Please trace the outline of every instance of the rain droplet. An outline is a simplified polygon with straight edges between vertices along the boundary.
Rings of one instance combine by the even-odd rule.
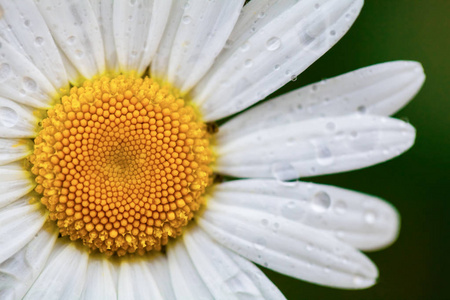
[[[335,30],[331,30],[330,33],[331,36],[335,36],[336,35],[336,31]]]
[[[314,5],[315,9],[319,9],[320,8],[320,4],[318,3],[317,3]]]
[[[267,39],[266,46],[267,50],[272,51],[274,51],[280,48],[281,44],[281,40],[277,37],[273,37],[268,40]]]
[[[375,213],[371,211],[367,211],[364,216],[364,219],[367,224],[374,224],[376,220],[376,215]]]
[[[183,16],[182,19],[182,23],[185,24],[190,24],[192,20],[190,16]]]
[[[278,71],[280,68],[280,64],[279,66],[278,64],[274,66],[274,70]]]
[[[329,165],[333,163],[334,161],[334,157],[331,151],[327,146],[323,145],[320,145],[316,147],[316,154],[317,162],[321,165]]]
[[[325,126],[327,130],[332,131],[334,131],[336,127],[336,124],[333,122],[327,122]]]
[[[292,82],[293,81],[296,81],[297,80],[297,76],[293,75],[292,74],[290,78]]]
[[[25,20],[24,23],[25,26],[28,27],[30,26],[30,20]]]
[[[331,199],[329,195],[325,192],[323,191],[319,191],[321,192],[317,192],[313,197],[311,204],[313,209],[318,212],[323,212],[327,210],[330,207],[331,203]]]
[[[248,68],[252,67],[253,63],[254,62],[250,59],[248,59],[244,62],[244,66],[247,68]]]
[[[309,243],[306,245],[306,250],[309,251],[313,251],[314,249],[314,248],[313,244]]]
[[[298,178],[298,174],[293,165],[287,162],[283,162],[279,163],[274,163],[271,170],[273,175],[275,179],[281,182]]]
[[[75,43],[76,39],[76,37],[74,36],[69,36],[67,40],[67,42],[69,45],[73,45]]]
[[[8,127],[13,127],[17,124],[19,117],[16,111],[8,107],[0,107],[0,122],[3,126]]]
[[[263,226],[268,226],[269,222],[267,219],[263,219],[262,218],[261,223]]]
[[[25,90],[32,91],[36,91],[37,89],[37,83],[32,78],[28,77],[24,77],[23,80],[23,85]]]
[[[250,46],[251,45],[247,42],[246,42],[240,46],[240,50],[243,52],[245,52],[249,50]]]
[[[257,238],[257,240],[256,240],[254,245],[256,249],[260,251],[264,249],[265,248],[267,243],[265,239],[263,238]]]
[[[0,65],[0,81],[3,81],[9,78],[11,72],[11,68],[9,64],[5,63],[4,63]]]
[[[265,12],[261,12],[258,14],[258,18],[262,19],[263,18],[266,16]]]
[[[36,37],[35,40],[35,45],[38,46],[42,46],[44,42],[44,39],[41,37]]]
[[[362,106],[357,107],[357,111],[362,114],[366,113],[366,108],[363,104]]]
[[[338,200],[335,205],[334,208],[337,214],[341,214],[341,215],[346,213],[347,209],[347,205],[344,201],[340,200]]]
[[[80,59],[84,56],[84,52],[81,50],[76,50],[75,53],[76,57]]]

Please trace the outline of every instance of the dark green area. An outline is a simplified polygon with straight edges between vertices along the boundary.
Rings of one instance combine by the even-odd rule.
[[[366,0],[362,13],[346,36],[324,56],[298,77],[297,81],[289,83],[280,91],[285,92],[301,86],[372,64],[401,59],[421,61],[428,76],[424,87],[410,104],[394,116],[398,118],[406,119],[417,128],[417,138],[414,147],[403,155],[391,161],[367,169],[334,175],[312,178],[307,180],[339,186],[379,196],[393,203],[402,215],[402,226],[399,240],[388,249],[367,254],[377,265],[380,272],[379,282],[374,287],[361,291],[343,291],[314,285],[268,271],[268,275],[289,299],[450,299],[449,283],[450,227],[450,194],[448,190],[450,183],[450,65],[450,0]]]

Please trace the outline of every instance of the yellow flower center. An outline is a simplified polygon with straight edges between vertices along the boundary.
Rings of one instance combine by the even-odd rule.
[[[36,191],[42,195],[41,202],[49,209],[50,220],[56,220],[61,234],[69,236],[71,240],[81,239],[85,245],[104,253],[122,255],[135,252],[142,254],[151,250],[158,250],[168,242],[168,238],[179,236],[183,228],[194,215],[204,200],[202,195],[210,182],[212,172],[209,166],[213,159],[206,124],[200,121],[195,109],[188,103],[174,94],[169,87],[162,87],[149,78],[138,78],[131,75],[120,75],[116,77],[105,76],[84,82],[81,87],[72,87],[69,94],[62,97],[61,102],[48,111],[48,117],[42,121],[42,128],[35,140],[34,154],[29,158],[33,164],[32,172],[36,175]]]

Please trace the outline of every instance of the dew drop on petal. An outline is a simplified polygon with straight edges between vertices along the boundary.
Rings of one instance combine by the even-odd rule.
[[[374,224],[376,220],[376,214],[372,211],[366,211],[364,215],[364,219],[367,224]]]
[[[11,69],[10,65],[6,63],[2,63],[0,66],[0,81],[4,81],[4,80],[8,79],[11,73]]]
[[[248,68],[252,67],[253,63],[254,62],[250,59],[248,59],[244,62],[244,66],[247,68]]]
[[[272,51],[274,51],[280,48],[281,44],[281,40],[277,37],[273,37],[268,40],[267,39],[266,46],[267,50]]]
[[[13,127],[17,124],[19,117],[16,111],[11,108],[7,107],[0,107],[0,122],[3,126],[8,127]]]
[[[274,163],[271,168],[272,174],[276,180],[281,182],[298,178],[298,173],[295,169],[293,165],[287,162],[282,162],[280,163]]]
[[[190,16],[184,16],[182,19],[182,23],[185,24],[190,24],[192,20]]]
[[[41,37],[36,37],[35,40],[35,45],[38,46],[42,46],[44,42],[44,39]]]
[[[23,85],[25,90],[32,91],[36,91],[37,89],[37,83],[32,78],[28,77],[24,77],[23,80]]]
[[[347,205],[344,201],[340,200],[338,200],[335,205],[334,208],[336,212],[336,213],[341,215],[346,213],[347,209]]]
[[[260,238],[256,238],[258,239],[256,240],[254,245],[256,249],[260,251],[264,249],[265,248],[267,243],[265,239],[261,237]]]
[[[327,146],[323,145],[320,145],[316,147],[316,158],[318,163],[323,166],[332,164],[334,162],[334,158],[333,154],[329,148]]]
[[[321,191],[319,192],[317,192],[313,197],[311,204],[313,209],[318,212],[323,212],[327,210],[330,207],[331,203],[331,199],[327,192]]]

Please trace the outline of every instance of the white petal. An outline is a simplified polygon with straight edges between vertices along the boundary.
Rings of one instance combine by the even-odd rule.
[[[41,229],[46,219],[46,214],[43,212],[41,203],[27,204],[31,200],[29,196],[25,196],[13,204],[0,209],[0,246],[0,263],[4,261],[16,253],[29,242],[34,238],[36,233]]]
[[[139,299],[163,299],[161,294],[150,270],[146,264],[142,260],[136,259],[137,260],[130,259],[130,261],[124,260],[121,261],[118,282],[118,300]]]
[[[376,65],[357,70],[349,73],[301,88],[261,104],[233,118],[221,127],[217,135],[217,139],[235,139],[248,133],[277,125],[298,121],[302,121],[313,118],[345,115],[357,112],[378,115],[389,115],[394,113],[412,99],[424,82],[425,77],[422,67],[419,63],[410,61],[396,61]]]
[[[39,118],[35,114],[36,110],[30,107],[10,100],[5,98],[0,97],[0,137],[7,138],[29,138],[33,137],[37,134]]]
[[[274,180],[234,180],[217,185],[214,189],[214,200],[222,204],[232,206],[237,210],[244,208],[268,213],[300,223],[327,232],[342,241],[362,250],[375,250],[391,244],[397,238],[399,227],[399,217],[395,209],[388,203],[378,198],[360,193],[331,186],[300,182],[290,183],[281,183]],[[276,224],[265,224],[275,229]]]
[[[264,274],[249,262],[239,257],[234,253],[225,249],[213,241],[198,227],[193,227],[183,237],[186,248],[197,270],[213,295],[215,299],[285,299],[278,289],[270,282]],[[263,282],[265,286],[261,289]],[[236,259],[241,264],[236,263]]]
[[[66,72],[57,48],[54,42],[50,32],[43,18],[32,0],[14,1],[0,0],[0,5],[3,10],[3,14],[0,20],[0,30],[2,37],[12,44],[18,45],[15,48],[27,56],[46,77],[52,83],[54,88],[57,89],[67,86],[68,82]]]
[[[195,85],[211,66],[225,43],[235,24],[244,1],[240,0],[236,1],[194,1],[190,2],[180,1],[176,1],[173,6],[172,11],[177,11],[175,16],[172,14],[159,53],[170,50],[170,56],[165,69],[158,71],[164,74],[163,79],[167,80],[183,92],[187,92],[191,87]]]
[[[89,280],[86,280],[81,298],[82,299],[90,300],[91,299],[117,299],[116,285],[113,279],[113,266],[108,259],[104,257],[99,255],[97,256],[91,255],[88,262],[87,266],[86,277]]]
[[[0,165],[2,165],[22,159],[26,157],[32,153],[33,149],[33,142],[29,139],[6,139],[0,138]]]
[[[113,28],[114,24],[113,19],[113,11],[114,1],[90,0],[93,9],[98,21],[103,39],[104,50],[105,52],[106,67],[108,71],[114,72],[118,72],[118,63]]]
[[[176,295],[176,299],[214,299],[214,298],[200,276],[184,245],[181,241],[176,241],[167,247],[167,253],[171,280],[175,295]]]
[[[324,231],[315,229],[269,212],[240,207],[239,209],[230,205],[220,203],[211,198],[208,203],[208,208],[198,220],[199,225],[212,237],[218,242],[241,255],[255,262],[273,270],[296,278],[328,286],[352,289],[363,288],[373,285],[378,274],[376,267],[369,259],[352,247],[336,239]]]
[[[334,173],[357,169],[373,165],[387,160],[397,156],[412,146],[415,136],[415,130],[411,125],[399,120],[377,116],[355,114],[341,117],[332,117],[308,120],[262,129],[234,140],[227,141],[217,140],[217,154],[216,170],[221,173],[237,177],[272,177],[282,180],[288,180],[300,177]]]
[[[162,295],[163,299],[175,299],[174,289],[173,288],[171,282],[169,268],[169,263],[167,259],[166,255],[160,254],[156,254],[148,260],[148,268],[152,271],[153,277]]]
[[[139,0],[137,1],[115,1],[114,4],[113,26],[118,58],[121,71],[137,71],[138,74],[142,74],[148,66],[156,51],[165,28],[171,7],[172,1],[149,1]]]
[[[244,7],[243,13],[229,39],[229,47],[223,50],[212,67],[195,88],[192,93],[192,98],[200,107],[206,121],[216,120],[240,111],[262,99],[288,82],[303,71],[329,49],[345,34],[356,18],[363,4],[363,0],[323,0],[321,1],[275,1],[268,4],[264,1],[253,1]]]
[[[70,0],[56,3],[51,0],[42,0],[36,3],[40,11],[47,23],[57,44],[64,52],[71,62],[85,78],[91,78],[95,75],[102,74],[105,70],[105,63],[103,43],[99,25],[96,17],[89,0]]]
[[[43,227],[29,243],[14,255],[0,265],[0,299],[22,299],[30,287],[34,282],[43,269],[57,237],[58,236],[56,228],[52,229]]]
[[[19,52],[11,45],[1,37],[0,39],[0,96],[5,97],[30,106],[40,108],[46,108],[50,106],[57,92],[50,82],[46,77],[29,59]]]
[[[84,284],[87,279],[86,272],[89,254],[83,249],[75,247],[73,242],[68,243],[56,243],[55,248],[52,253],[47,264],[42,272],[24,298],[28,300],[41,299],[55,300],[60,299],[74,300],[80,298]]]
[[[2,195],[0,198],[0,208],[5,206],[15,201],[30,192],[34,188],[36,184],[32,176],[31,172],[25,170],[22,161],[11,163],[6,165],[0,166],[0,195]]]

